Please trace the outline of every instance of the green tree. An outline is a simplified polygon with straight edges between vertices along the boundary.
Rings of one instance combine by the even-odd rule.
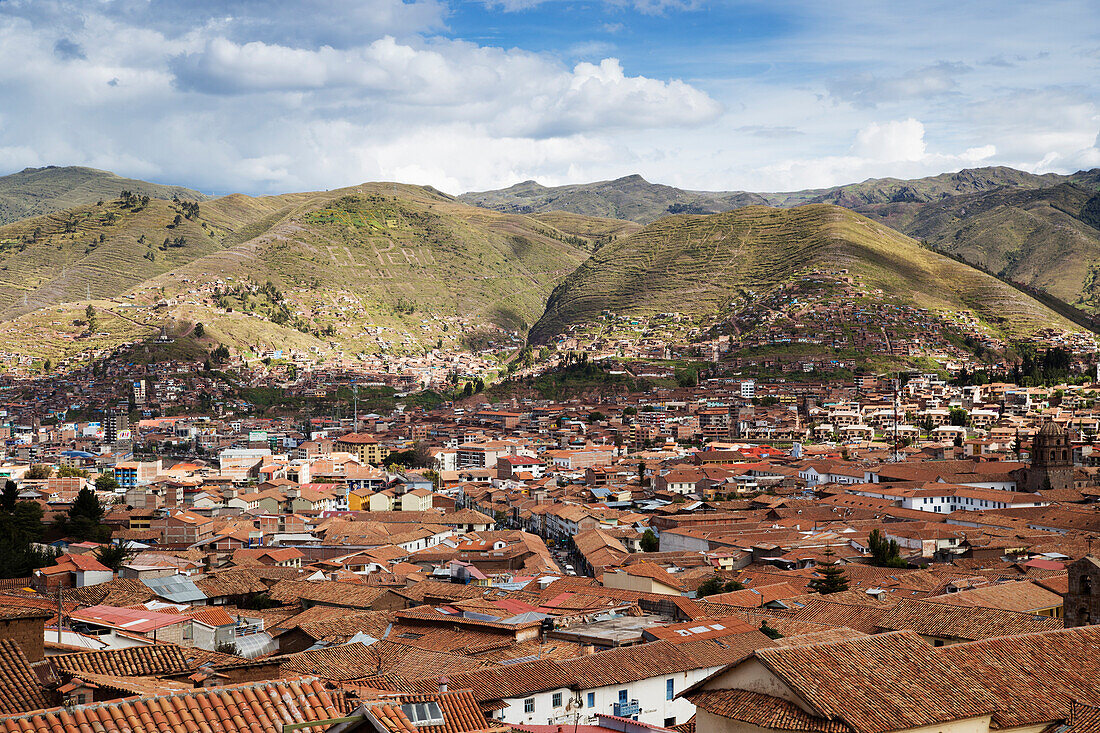
[[[65,465],[59,467],[57,474],[58,477],[63,477],[88,478],[88,474],[87,471],[71,466]]]
[[[37,480],[49,479],[53,474],[53,469],[51,466],[44,464],[33,464],[24,476],[28,479]]]
[[[814,568],[818,576],[810,580],[808,587],[813,591],[825,595],[847,590],[849,586],[849,580],[842,567],[834,563],[833,558],[835,554],[831,547],[827,547],[824,554],[828,562]]]
[[[70,536],[80,541],[90,540],[97,541],[104,539],[109,533],[106,527],[102,526],[101,522],[105,512],[98,498],[90,488],[84,487],[79,491],[67,516],[67,520],[64,524],[65,529]]]
[[[896,540],[887,540],[880,530],[876,529],[869,534],[868,544],[872,557],[872,564],[879,567],[887,567],[900,568],[907,567],[908,563],[900,557],[900,547]]]
[[[641,551],[648,553],[657,551],[659,547],[659,539],[653,531],[652,529],[646,529],[640,541]]]
[[[112,471],[106,471],[98,476],[95,481],[96,491],[102,493],[112,493],[120,487],[119,483],[114,475]]]
[[[591,424],[606,421],[606,415],[599,411],[591,411],[588,416],[588,422]]]
[[[98,323],[95,308],[90,304],[85,308],[87,328],[89,334],[94,334],[98,332]]]
[[[966,427],[969,422],[969,413],[964,409],[957,407],[951,407],[949,410],[949,423],[953,426]]]
[[[18,499],[19,490],[17,485],[14,481],[8,480],[5,485],[1,494],[0,492],[0,511],[10,512],[14,510]]]
[[[775,640],[783,637],[783,635],[776,629],[768,624],[766,620],[762,622],[760,629],[761,633],[773,640]]]
[[[41,506],[35,502],[23,501],[17,502],[8,509],[6,502],[9,495],[8,486],[4,488],[4,505],[0,510],[0,578],[27,577],[33,570],[50,564],[57,555],[56,550],[36,548],[33,544],[41,540],[43,511]]]
[[[204,336],[205,330],[203,323],[200,322],[195,325],[193,332],[196,338],[201,338]]]
[[[96,559],[101,563],[116,572],[129,560],[137,553],[137,549],[130,545],[130,543],[124,541],[116,544],[109,544],[99,547],[95,552]]]

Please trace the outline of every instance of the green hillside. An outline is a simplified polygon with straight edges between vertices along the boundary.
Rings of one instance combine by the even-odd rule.
[[[1040,304],[993,277],[924,248],[907,237],[845,209],[817,203],[785,210],[756,206],[711,216],[683,215],[663,218],[637,233],[600,249],[550,295],[546,312],[530,332],[535,342],[546,342],[572,324],[591,322],[605,309],[618,314],[676,312],[687,315],[720,317],[737,301],[750,304],[778,286],[818,268],[843,269],[860,276],[868,286],[902,302],[931,309],[968,311],[1003,333],[1024,334],[1049,325],[1069,327],[1065,321]]]
[[[71,166],[67,167],[48,166],[43,168],[28,168],[20,172],[0,177],[0,225],[25,218],[88,205],[116,198],[125,189],[137,195],[147,195],[152,198],[170,200],[175,197],[187,201],[202,201],[208,197],[198,192],[180,186],[169,186],[120,177],[112,173],[91,168]]]
[[[546,188],[531,180],[505,189],[463,194],[460,200],[494,210],[527,213],[562,211],[587,215],[625,219],[645,224],[667,215],[679,213],[717,213],[757,204],[784,207],[813,203],[830,203],[861,211],[866,207],[880,204],[906,202],[929,203],[957,196],[991,191],[1004,187],[1019,189],[1040,189],[1069,182],[1093,189],[1100,189],[1100,169],[1079,172],[1068,176],[1055,174],[1037,175],[1002,166],[970,169],[913,180],[883,178],[829,188],[776,193],[691,191],[649,182],[636,175],[609,181]]]
[[[665,185],[649,183],[637,174],[610,181],[554,187],[545,187],[533,181],[527,181],[503,190],[466,193],[458,198],[466,203],[504,212],[531,214],[561,211],[584,215],[628,220],[645,224],[661,217],[677,213],[716,213],[754,204],[768,203],[761,195],[744,192],[708,192],[688,191]]]
[[[117,296],[138,283],[220,249],[226,230],[213,226],[194,214],[187,216],[183,205],[151,198],[147,202],[127,203],[115,198],[100,205],[94,204],[19,221],[0,227],[0,318],[8,318],[46,306],[70,301]]]
[[[928,204],[889,204],[867,207],[864,212],[870,217],[1006,278],[1041,289],[1060,299],[1092,312],[1100,312],[1100,293],[1095,279],[1100,260],[1100,193],[1068,182],[1053,187],[1025,190],[1006,188],[984,193],[959,196]]]
[[[433,189],[390,184],[367,184],[335,191],[256,197],[233,195],[199,203],[115,199],[0,226],[0,319],[9,322],[0,349],[29,349],[52,360],[134,338],[134,332],[154,333],[162,323],[176,334],[201,321],[208,338],[254,354],[270,348],[293,348],[331,353],[416,353],[437,345],[473,347],[526,331],[540,315],[548,293],[600,243],[635,225],[570,217],[570,231],[524,216],[501,214],[465,205]],[[89,299],[105,314],[98,322],[106,336],[84,333],[79,316]],[[54,330],[42,339],[44,325]]]

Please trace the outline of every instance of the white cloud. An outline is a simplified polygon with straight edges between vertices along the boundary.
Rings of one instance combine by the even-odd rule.
[[[888,162],[921,160],[925,155],[924,126],[917,120],[910,118],[906,120],[882,123],[874,122],[858,132],[852,150],[856,156],[876,161]]]
[[[335,187],[377,178],[428,182],[450,192],[504,186],[529,177],[556,184],[639,173],[651,180],[694,188],[776,190],[828,185],[871,177],[927,175],[966,166],[1000,164],[1059,172],[1099,164],[1100,92],[1095,83],[1096,43],[1088,34],[1100,9],[1092,0],[1053,0],[1050,4],[914,3],[875,10],[856,0],[749,2],[733,15],[691,0],[606,0],[589,24],[575,24],[566,2],[541,7],[537,38],[525,19],[476,10],[478,40],[465,40],[455,31],[466,6],[443,0],[0,0],[0,174],[28,165],[85,164],[215,191],[271,192]],[[640,21],[638,12],[669,13],[691,9],[691,17]],[[605,33],[616,33],[614,48],[590,45]],[[533,0],[504,0],[515,10]]]

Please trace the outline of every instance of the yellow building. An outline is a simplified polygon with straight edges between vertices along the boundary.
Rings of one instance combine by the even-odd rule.
[[[354,455],[362,464],[380,465],[390,453],[389,449],[379,444],[372,435],[365,433],[350,433],[338,438],[336,442],[336,450]]]

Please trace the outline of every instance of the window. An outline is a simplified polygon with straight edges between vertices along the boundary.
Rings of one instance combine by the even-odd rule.
[[[552,707],[557,708],[562,706],[562,692],[555,692],[552,697]]]
[[[595,708],[595,693],[589,692],[587,695],[587,708]]]
[[[664,718],[664,727],[668,728],[674,726],[676,723],[676,717]]]
[[[618,701],[621,703],[626,703],[628,700],[628,689],[623,689],[618,691]]]
[[[534,713],[534,698],[532,697],[524,700],[524,713]]]
[[[675,695],[674,694],[674,679],[670,678],[666,680],[666,700],[673,700]]]

